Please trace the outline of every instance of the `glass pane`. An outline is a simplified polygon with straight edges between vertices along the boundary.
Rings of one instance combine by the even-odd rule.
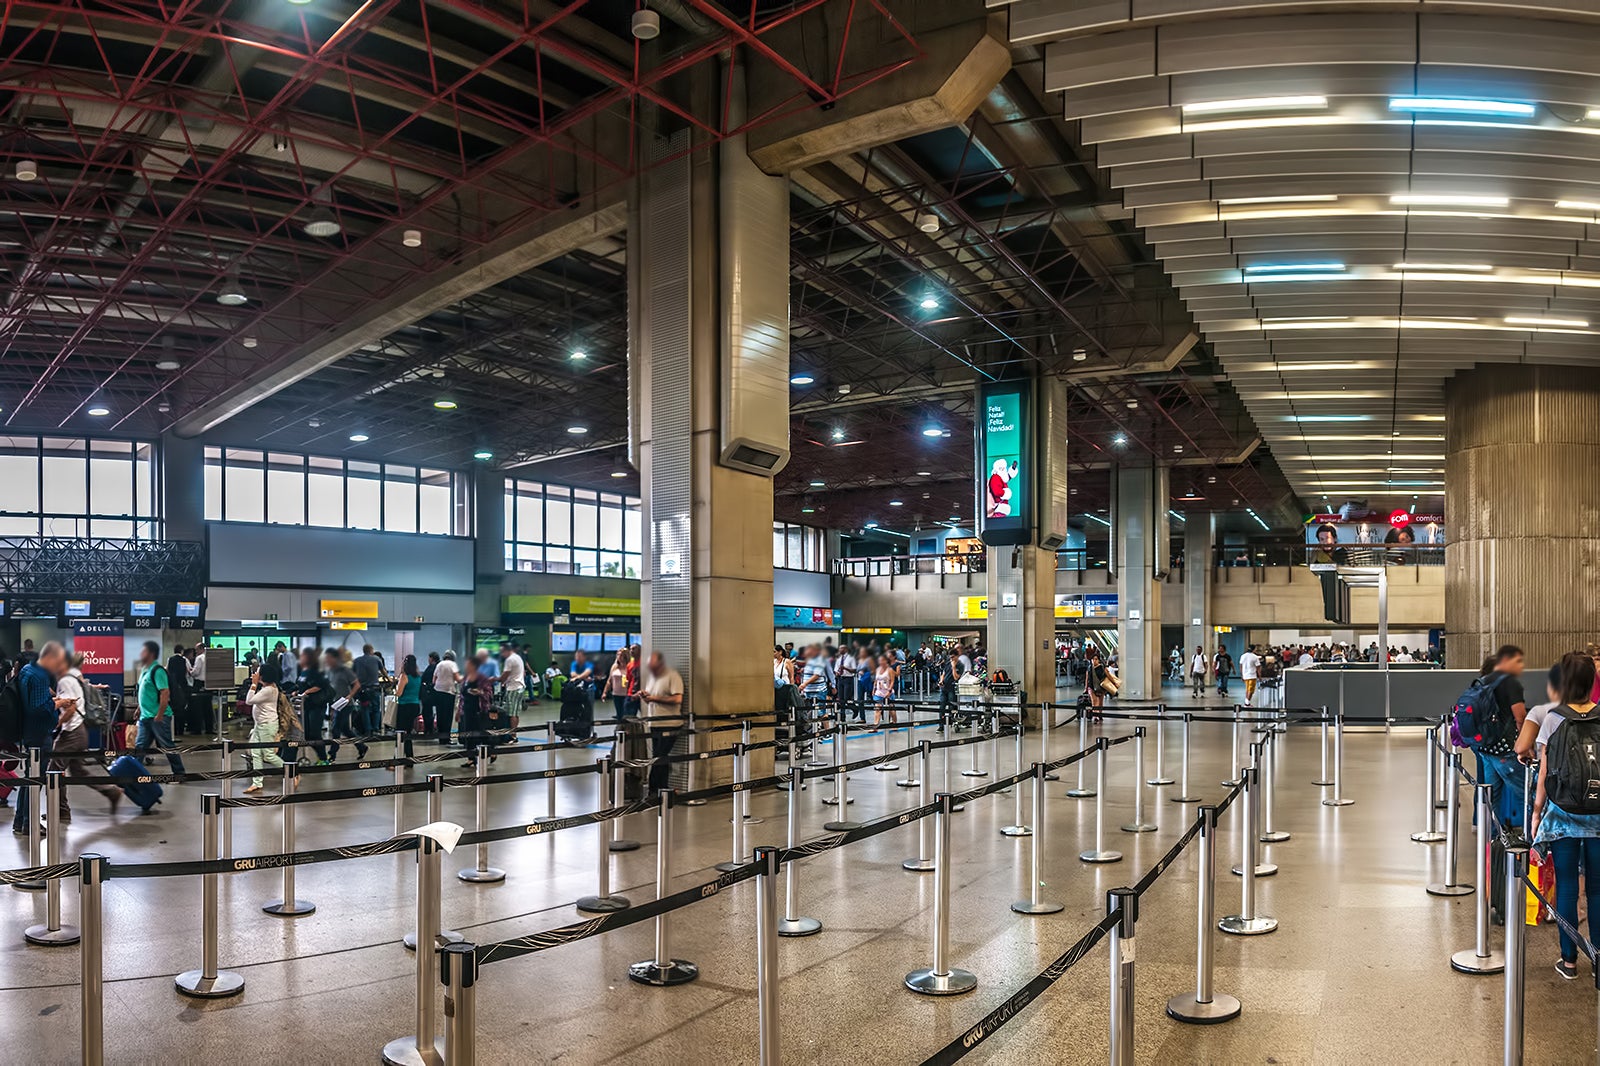
[[[89,461],[90,485],[89,490],[88,509],[91,514],[132,516],[133,512],[132,462],[126,458],[105,458],[94,454]]]
[[[564,574],[572,572],[571,551],[565,548],[546,548],[546,571],[552,573],[560,573]]]
[[[57,538],[78,538],[88,536],[88,522],[85,518],[55,517],[46,517],[43,521],[43,536]]]
[[[468,477],[452,474],[453,531],[455,535],[469,537],[474,535],[474,513],[472,479]]]
[[[600,552],[600,576],[615,577],[625,577],[623,558],[620,553],[612,552]]]
[[[628,578],[636,579],[640,576],[641,562],[641,556],[636,554],[630,554],[625,557],[625,569],[624,576]]]
[[[352,462],[349,466],[350,472],[347,479],[348,503],[347,524],[349,528],[376,530],[382,527],[382,484],[376,475],[375,464],[359,464]],[[359,472],[357,466],[373,468]]]
[[[90,536],[95,538],[118,539],[127,540],[133,537],[134,523],[130,520],[118,520],[97,518],[90,521]]]
[[[524,542],[540,542],[544,540],[544,519],[542,498],[536,496],[518,495],[515,501],[515,539]]]
[[[785,568],[785,540],[782,525],[775,525],[773,535],[773,566],[777,568]]]
[[[0,536],[38,536],[40,532],[40,519],[35,515],[27,517],[6,517],[0,516]]]
[[[623,546],[626,551],[636,554],[642,552],[642,519],[637,501],[634,501],[628,510],[624,512],[624,531]]]
[[[567,545],[572,544],[571,527],[571,504],[565,500],[549,499],[546,503],[546,526],[545,539],[548,544]]]
[[[574,550],[572,554],[573,560],[572,573],[593,576],[598,575],[598,562],[597,553],[592,550]]]
[[[263,522],[265,518],[265,471],[259,466],[236,466],[229,462],[224,466],[225,511],[224,521]]]
[[[520,570],[538,572],[543,570],[544,566],[543,546],[518,543],[516,547],[516,568]]]
[[[598,519],[598,507],[593,503],[576,501],[573,505],[573,527],[572,543],[578,547],[593,548],[599,546]]]
[[[420,489],[419,501],[421,510],[419,532],[434,534],[452,534],[452,517],[451,490],[448,480],[442,484],[424,481]]]
[[[397,477],[386,477],[384,484],[384,528],[390,531],[415,533],[417,530],[418,485],[414,478]],[[397,468],[390,467],[391,472]]]
[[[308,525],[341,528],[345,526],[344,514],[344,479],[341,473],[319,473],[317,461],[313,459],[308,477],[308,490],[309,502]]]
[[[599,546],[614,551],[619,551],[623,548],[622,519],[623,513],[620,507],[615,504],[601,507],[599,518],[600,523]]]
[[[305,475],[300,469],[285,469],[275,465],[267,471],[267,520],[272,523],[297,526],[305,524]]]
[[[56,513],[75,516],[85,514],[87,509],[87,489],[86,480],[87,466],[85,441],[57,438],[44,438],[43,475],[43,510],[47,513]],[[47,531],[47,535],[84,535],[78,532],[68,533],[52,533]]]
[[[37,439],[32,437],[0,437],[0,493],[0,511],[24,514],[37,514],[39,507],[39,460]],[[32,522],[31,533],[37,533],[37,522]]]
[[[207,459],[204,469],[205,516],[206,521],[220,521],[222,517],[222,477],[220,460]]]
[[[788,561],[785,565],[791,568],[800,568],[803,559],[802,544],[802,528],[797,526],[786,526],[786,556]]]
[[[154,495],[154,447],[147,443],[140,443],[135,446],[135,514],[142,517],[152,517],[156,515],[153,499]]]

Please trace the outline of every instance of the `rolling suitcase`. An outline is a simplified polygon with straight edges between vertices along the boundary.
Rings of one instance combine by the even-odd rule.
[[[152,807],[162,801],[163,789],[159,783],[151,781],[120,781],[115,782],[122,790],[125,796],[145,813],[150,813]],[[142,778],[150,776],[149,771],[132,755],[123,755],[115,760],[107,769],[112,778]]]
[[[571,740],[588,739],[594,735],[592,696],[583,685],[568,685],[563,687],[560,708],[560,717],[554,729],[555,734],[562,739]]]

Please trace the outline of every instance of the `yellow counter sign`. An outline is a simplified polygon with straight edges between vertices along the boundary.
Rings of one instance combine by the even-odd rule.
[[[978,620],[987,618],[988,610],[987,597],[968,597],[958,598],[958,618],[965,620]]]
[[[319,600],[320,615],[321,619],[358,619],[375,620],[379,613],[379,603],[374,601]]]

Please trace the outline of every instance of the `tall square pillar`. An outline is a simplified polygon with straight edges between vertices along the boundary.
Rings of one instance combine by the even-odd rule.
[[[1168,479],[1165,467],[1121,468],[1114,472],[1114,510],[1115,568],[1118,592],[1119,665],[1122,683],[1121,697],[1132,700],[1150,700],[1159,697],[1162,660],[1160,641],[1161,615],[1161,578],[1169,564],[1168,545]]]

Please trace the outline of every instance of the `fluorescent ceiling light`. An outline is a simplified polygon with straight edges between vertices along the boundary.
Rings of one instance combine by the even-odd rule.
[[[480,461],[484,460],[489,460],[493,458],[493,452],[486,450],[479,450],[474,452],[473,458]]]
[[[790,381],[792,385],[802,386],[812,384],[815,380],[812,375],[804,373],[796,373],[791,376]]]
[[[1264,373],[1284,373],[1294,371],[1336,371],[1370,369],[1379,369],[1383,364],[1373,361],[1286,362],[1264,363],[1229,366],[1229,374]]]
[[[1600,119],[1600,108],[1591,108],[1586,113],[1585,118],[1591,120]]]
[[[1182,132],[1191,133],[1316,125],[1348,124],[1350,120],[1344,117],[1335,115],[1312,116],[1308,115],[1278,116],[1218,120],[1199,122],[1185,122],[1182,126]]]
[[[808,514],[816,512],[814,507],[801,507],[801,513]]]
[[[1506,316],[1503,321],[1512,325],[1525,325],[1537,327],[1553,327],[1586,328],[1589,324],[1588,320],[1527,316]]]
[[[1270,273],[1277,274],[1299,272],[1340,272],[1346,269],[1342,262],[1317,262],[1313,263],[1256,265],[1245,266],[1243,269],[1246,274],[1263,273]]]
[[[941,427],[935,425],[931,425],[923,429],[922,434],[927,437],[939,437],[943,435],[944,431]]]
[[[1305,423],[1314,422],[1353,422],[1370,421],[1373,416],[1367,415],[1290,415],[1283,416],[1285,421]]]
[[[450,399],[442,398],[434,401],[433,405],[436,409],[445,410],[455,410],[458,406],[457,402]]]
[[[903,501],[897,500],[892,500],[888,502],[888,506],[893,507],[899,507],[903,506]]]
[[[1215,113],[1247,111],[1325,108],[1328,102],[1324,95],[1299,95],[1217,100],[1192,103],[1181,105],[1184,114]]]
[[[588,427],[581,425],[569,425],[566,430],[569,434],[576,435],[584,435],[589,432]]]
[[[1522,117],[1532,117],[1537,109],[1531,104],[1507,101],[1425,97],[1391,97],[1388,104],[1390,111],[1409,112],[1440,112],[1485,115],[1500,115]]]
[[[1394,264],[1394,269],[1398,271],[1425,271],[1448,272],[1454,271],[1469,272],[1490,272],[1495,269],[1493,265],[1481,263],[1466,263],[1403,262]]]
[[[1559,200],[1554,204],[1558,209],[1587,211],[1600,213],[1600,202],[1576,200]]]
[[[358,432],[350,434],[348,439],[352,442],[357,443],[367,442],[370,438],[367,434]]]
[[[1349,280],[1351,275],[1341,272],[1332,272],[1316,273],[1307,272],[1301,273],[1245,274],[1242,280],[1252,283],[1263,282],[1298,281],[1339,280]]]
[[[1389,199],[1392,204],[1403,206],[1466,206],[1503,207],[1509,205],[1509,198],[1504,196],[1468,194],[1441,194],[1407,193],[1390,195]]]
[[[610,476],[613,478],[624,478],[628,475],[628,471],[621,469],[616,469],[611,472]]]
[[[1280,203],[1332,202],[1338,200],[1338,196],[1331,194],[1305,194],[1295,195],[1227,198],[1219,199],[1218,203],[1223,206]]]
[[[825,487],[825,481],[818,479],[820,480],[811,480],[808,485],[813,488],[818,488]]]

